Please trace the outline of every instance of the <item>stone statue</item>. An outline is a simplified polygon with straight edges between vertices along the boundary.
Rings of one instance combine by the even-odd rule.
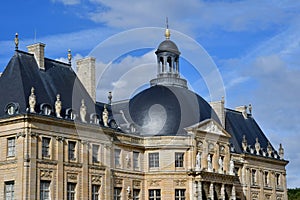
[[[130,168],[131,166],[131,161],[129,153],[128,153],[125,158],[126,164],[127,164],[127,168]]]
[[[80,113],[80,117],[82,122],[86,123],[86,118],[85,120],[86,117],[87,109],[85,105],[84,99],[83,98],[81,102]]]
[[[260,148],[260,144],[257,137],[256,139],[255,148],[257,156],[258,154],[259,156],[259,152],[261,147]]]
[[[207,158],[208,168],[208,172],[212,172],[212,166],[211,157],[209,153]]]
[[[31,95],[29,97],[29,112],[31,113],[35,113],[36,98],[35,94],[34,93],[34,87],[32,87],[31,90]]]
[[[196,171],[200,171],[201,167],[201,154],[199,151],[196,156]]]
[[[234,175],[234,162],[231,158],[230,162],[229,171],[229,175]]]
[[[104,110],[102,114],[102,116],[103,122],[105,127],[108,127],[108,112],[105,104],[104,106]]]
[[[218,161],[219,165],[219,173],[223,173],[223,161],[221,157],[220,156]]]
[[[58,94],[57,93],[55,105],[55,109],[56,117],[59,118],[63,118],[61,116],[62,102],[60,100],[60,95]]]

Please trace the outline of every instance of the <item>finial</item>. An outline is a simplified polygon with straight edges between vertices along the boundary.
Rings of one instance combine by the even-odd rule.
[[[279,155],[281,159],[284,159],[284,150],[281,143],[280,142],[279,151]]]
[[[221,103],[225,104],[223,103],[225,103],[225,99],[223,95],[222,97],[221,99]]]
[[[171,36],[168,23],[168,17],[166,17],[166,26],[165,35],[166,39],[170,39],[170,34]]]
[[[15,50],[18,50],[19,41],[18,34],[17,32],[15,35],[14,43],[15,41]]]
[[[113,92],[109,91],[108,96],[108,104],[111,104],[112,102],[112,93]]]
[[[71,64],[72,56],[71,51],[72,50],[68,49],[68,58],[69,64]]]

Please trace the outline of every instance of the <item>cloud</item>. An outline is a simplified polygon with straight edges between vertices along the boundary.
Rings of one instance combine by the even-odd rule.
[[[59,2],[59,3],[63,3],[65,5],[75,5],[80,4],[81,0],[50,0],[54,3]]]

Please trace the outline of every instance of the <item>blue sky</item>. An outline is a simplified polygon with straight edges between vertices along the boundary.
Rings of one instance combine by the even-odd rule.
[[[222,78],[226,95],[226,106],[230,108],[251,103],[253,107],[253,114],[276,149],[282,142],[285,149],[285,158],[290,161],[287,167],[288,187],[300,187],[300,155],[298,147],[300,124],[299,106],[300,92],[300,2],[292,0],[196,0],[179,1],[175,0],[160,1],[156,0],[150,1],[133,0],[127,1],[105,0],[46,0],[42,2],[37,0],[12,0],[2,2],[0,9],[0,71],[3,71],[14,51],[14,33],[19,32],[21,50],[26,50],[26,46],[35,42],[42,42],[46,44],[46,56],[50,58],[65,60],[67,55],[67,50],[72,48],[73,58],[79,58],[92,54],[97,46],[101,49],[106,43],[111,44],[120,40],[136,42],[134,34],[139,32],[134,28],[157,27],[149,29],[149,34],[139,35],[141,45],[147,49],[136,50],[132,44],[124,43],[124,49],[134,53],[117,55],[113,53],[116,58],[122,58],[112,65],[108,72],[113,71],[116,77],[127,77],[125,72],[132,66],[138,66],[131,73],[138,73],[139,83],[143,84],[145,79],[149,80],[156,73],[155,68],[152,74],[146,74],[144,68],[151,69],[151,65],[156,62],[153,50],[163,39],[163,31],[166,16],[168,16],[173,39],[182,51],[183,58],[189,58],[189,51],[185,51],[184,37],[180,37],[180,33],[188,36],[206,50],[200,51],[205,57],[205,51],[212,58]],[[190,80],[192,88],[208,100],[210,100],[209,91],[204,80],[191,70],[183,69],[183,76]],[[103,92],[120,87],[130,88],[130,83],[118,80],[109,81],[107,77],[103,83],[104,88],[98,92],[98,99],[106,99]],[[104,56],[97,60],[99,66],[108,66]],[[189,66],[190,59],[182,59],[181,67]],[[116,51],[107,45],[106,54]],[[125,97],[120,93],[119,98]]]

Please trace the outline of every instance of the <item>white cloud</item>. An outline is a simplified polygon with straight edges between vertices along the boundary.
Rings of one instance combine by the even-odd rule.
[[[65,5],[75,5],[80,4],[81,0],[51,0],[54,4],[56,2],[63,3]]]

